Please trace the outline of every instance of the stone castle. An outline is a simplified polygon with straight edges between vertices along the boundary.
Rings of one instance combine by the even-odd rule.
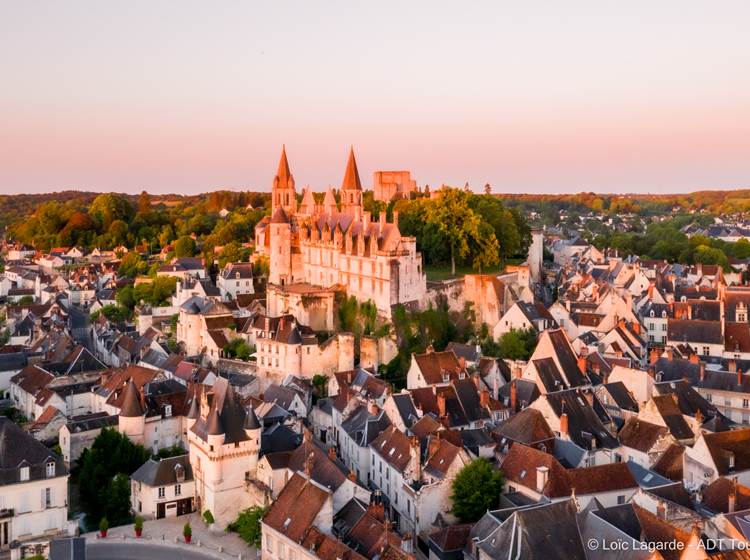
[[[383,212],[377,221],[371,220],[371,214],[363,209],[363,193],[353,149],[350,153],[340,191],[340,204],[329,186],[321,205],[316,203],[312,190],[305,188],[299,204],[286,153],[283,148],[278,169],[272,185],[272,214],[261,221],[255,228],[256,253],[269,259],[270,268],[267,307],[270,316],[292,313],[303,323],[320,330],[332,330],[334,297],[337,292],[353,296],[360,302],[373,301],[381,317],[390,318],[393,306],[398,304],[417,305],[425,299],[426,283],[421,254],[417,251],[415,238],[401,235],[398,225],[398,216],[395,212],[392,222],[387,222]]]

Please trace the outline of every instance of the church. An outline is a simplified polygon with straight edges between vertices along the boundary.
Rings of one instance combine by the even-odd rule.
[[[333,330],[333,305],[337,292],[353,296],[360,302],[372,301],[383,318],[390,318],[393,307],[399,304],[418,306],[425,299],[426,283],[421,254],[417,251],[415,238],[401,235],[396,211],[391,222],[387,222],[384,211],[375,222],[363,207],[363,193],[353,148],[350,152],[337,202],[333,189],[329,187],[321,204],[317,203],[310,188],[305,188],[300,203],[284,147],[272,188],[272,213],[258,224],[255,229],[256,255],[269,258],[268,314],[274,316],[291,312],[299,320],[317,330]]]

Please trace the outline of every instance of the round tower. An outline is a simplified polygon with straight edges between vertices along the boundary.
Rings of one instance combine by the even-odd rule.
[[[255,475],[259,458],[261,440],[262,426],[255,413],[252,404],[247,410],[244,425],[244,430],[249,440],[250,462],[250,471],[254,477]]]
[[[128,383],[125,389],[121,409],[118,418],[118,430],[129,438],[133,443],[143,445],[145,442],[145,407],[142,405],[139,393],[131,378]]]

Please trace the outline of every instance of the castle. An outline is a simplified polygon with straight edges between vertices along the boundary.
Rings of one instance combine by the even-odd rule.
[[[272,214],[261,221],[255,228],[256,255],[269,257],[270,267],[267,305],[269,316],[291,313],[304,323],[317,330],[333,330],[333,296],[340,291],[362,302],[372,301],[382,317],[390,318],[393,306],[398,304],[417,305],[425,299],[426,283],[421,254],[416,250],[416,238],[401,235],[398,225],[398,216],[395,211],[392,222],[387,222],[383,212],[377,221],[372,221],[370,212],[364,211],[362,201],[363,193],[353,149],[350,153],[340,191],[340,206],[330,186],[326,192],[322,204],[317,204],[311,190],[306,188],[299,204],[285,149],[282,149],[278,170],[272,185]]]

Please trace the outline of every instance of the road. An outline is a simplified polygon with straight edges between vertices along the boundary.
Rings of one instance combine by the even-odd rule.
[[[140,560],[151,559],[158,560],[162,559],[169,560],[216,560],[216,556],[202,552],[198,549],[192,550],[187,550],[173,546],[164,545],[138,544],[123,542],[87,542],[87,560]]]

